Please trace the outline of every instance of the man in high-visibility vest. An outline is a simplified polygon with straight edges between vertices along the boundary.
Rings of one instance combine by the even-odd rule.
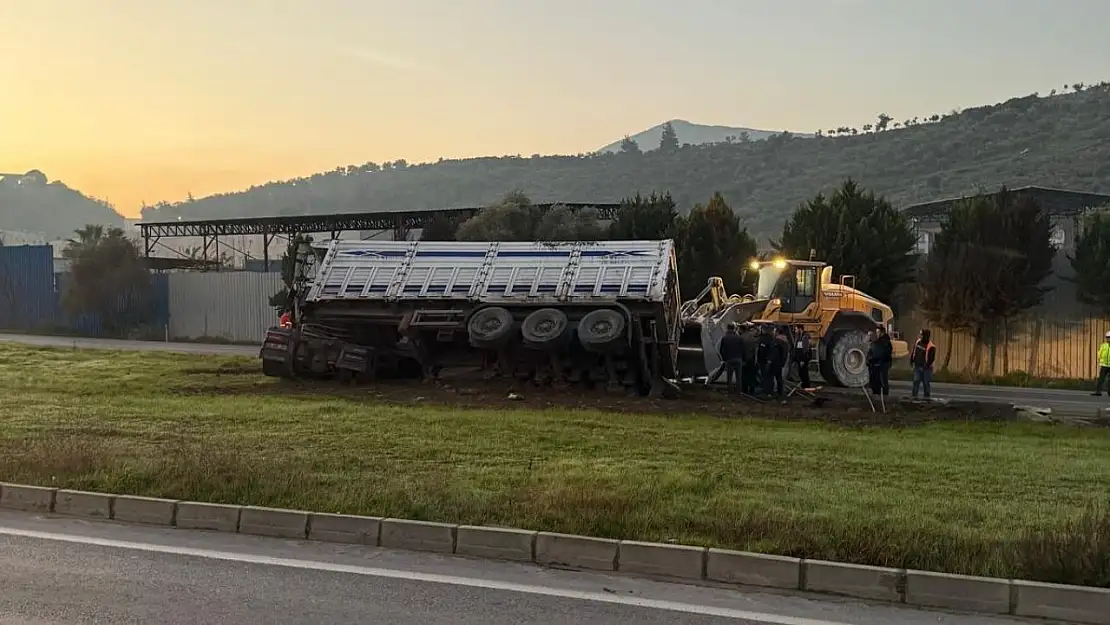
[[[917,399],[919,388],[923,388],[925,400],[931,397],[931,383],[936,354],[936,347],[931,341],[931,331],[927,329],[922,329],[918,340],[911,351],[910,358],[913,369],[913,377],[911,394],[913,399]]]
[[[287,310],[280,315],[279,323],[280,327],[288,329],[292,327],[292,320],[290,312]]]
[[[1104,341],[1100,347],[1098,353],[1099,374],[1094,395],[1095,396],[1101,396],[1103,385],[1110,381],[1110,331],[1108,331],[1104,337]]]

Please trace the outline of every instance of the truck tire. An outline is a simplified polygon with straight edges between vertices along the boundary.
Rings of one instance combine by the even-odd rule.
[[[566,338],[569,322],[567,316],[562,311],[552,308],[542,308],[533,312],[526,317],[521,327],[521,332],[523,340],[526,345],[535,349],[550,349],[561,345]]]
[[[272,377],[287,378],[291,377],[288,372],[288,369],[285,362],[267,359],[262,359],[262,370],[264,375],[268,377]]]
[[[617,311],[610,309],[599,309],[587,313],[579,322],[577,332],[578,340],[587,351],[598,353],[609,353],[625,344],[626,321],[624,315]]]
[[[869,375],[867,363],[867,353],[869,349],[867,332],[860,330],[849,330],[838,334],[829,350],[827,366],[822,368],[824,373],[825,368],[833,375],[833,380],[826,380],[843,386],[856,388],[866,386],[869,379]]]
[[[467,326],[469,341],[472,346],[479,349],[497,349],[503,347],[513,338],[513,316],[507,309],[500,307],[491,307],[479,310],[470,317]]]

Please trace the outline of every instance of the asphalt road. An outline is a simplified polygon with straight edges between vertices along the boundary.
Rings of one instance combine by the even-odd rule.
[[[2,511],[0,523],[0,623],[36,625],[117,625],[210,624],[262,625],[386,623],[392,625],[667,625],[1015,625],[1029,621],[928,611],[810,595],[689,586],[608,575],[544,569],[530,565],[491,562],[379,549],[88,521]]]
[[[1110,408],[1110,397],[1093,397],[1083,391],[934,383],[933,388],[933,397],[961,401],[1000,402],[1051,408],[1055,413],[1088,417],[1095,416],[1100,408]],[[151,351],[164,351],[199,354],[257,356],[259,347],[253,346],[96,339],[28,335],[0,334],[0,340],[40,346]],[[896,396],[908,396],[910,392],[910,382],[892,381],[892,393]]]

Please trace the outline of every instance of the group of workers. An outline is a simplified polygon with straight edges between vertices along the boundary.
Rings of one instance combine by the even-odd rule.
[[[802,325],[795,326],[793,346],[784,327],[746,322],[742,324],[730,323],[726,329],[726,333],[719,343],[719,354],[722,364],[706,381],[706,385],[712,384],[724,373],[730,390],[739,387],[741,393],[752,396],[783,397],[785,393],[783,372],[788,362],[796,363],[801,384],[805,389],[810,386],[808,366],[812,358],[812,340]]]

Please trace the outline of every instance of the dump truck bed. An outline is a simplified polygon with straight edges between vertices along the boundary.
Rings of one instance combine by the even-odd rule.
[[[312,303],[367,301],[464,301],[494,304],[526,303],[530,306],[547,304],[601,304],[620,301],[664,302],[669,271],[674,262],[674,245],[672,240],[557,243],[517,242],[406,242],[333,240],[322,246],[326,252],[304,301]]]

